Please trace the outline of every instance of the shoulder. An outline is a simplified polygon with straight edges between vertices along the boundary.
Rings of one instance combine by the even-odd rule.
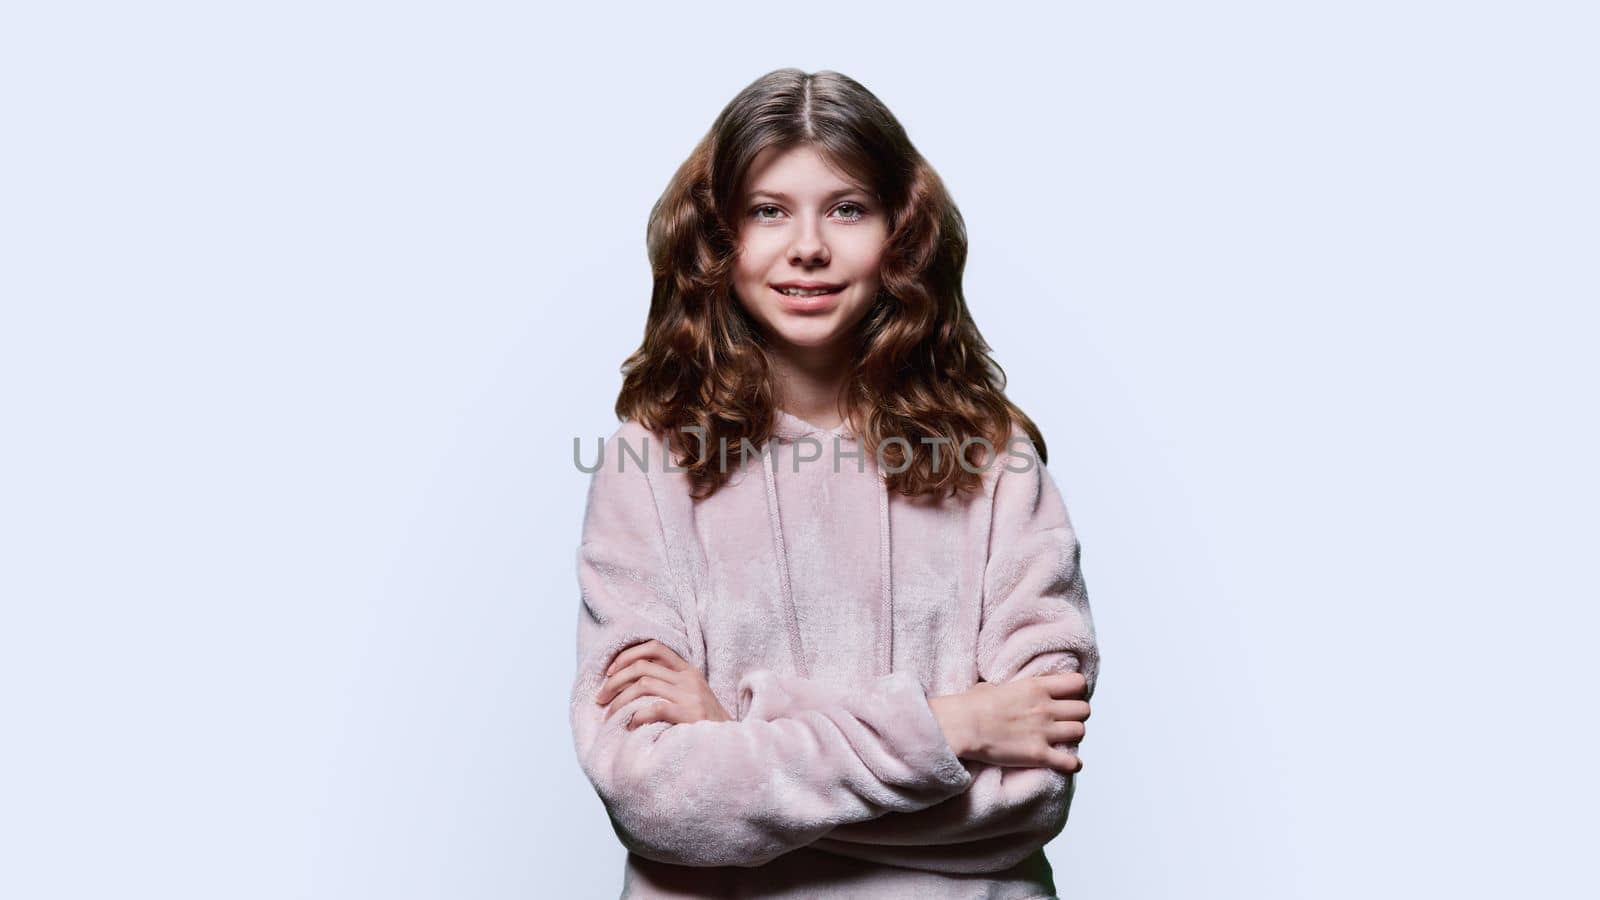
[[[1037,490],[1040,483],[1049,477],[1036,447],[1026,431],[1021,425],[1013,422],[1010,427],[1008,438],[1003,445],[994,447],[992,462],[983,474],[986,495],[993,500],[1001,490],[1009,492],[1021,489]]]
[[[652,546],[658,541],[660,530],[660,504],[655,480],[662,456],[658,438],[634,420],[626,420],[600,440],[588,439],[578,456],[578,466],[589,475],[584,530],[584,543],[612,541],[634,542]]]
[[[635,419],[630,418],[622,421],[605,440],[604,445],[609,460],[614,466],[617,452],[629,454],[628,458],[645,458],[647,453],[652,460],[661,458],[665,442],[661,434],[647,428]]]
[[[1046,529],[1062,529],[1070,536],[1072,532],[1071,516],[1067,509],[1064,493],[1024,429],[1014,424],[1007,447],[997,449],[995,465],[985,474],[992,535],[1009,531],[1018,534]]]
[[[586,466],[592,477],[591,493],[615,493],[630,494],[637,498],[648,496],[667,499],[675,492],[687,492],[687,481],[672,455],[669,443],[661,432],[649,429],[632,418],[622,421],[611,433],[584,453]]]
[[[1014,537],[1051,533],[1064,535],[1064,546],[1076,542],[1075,533],[1063,492],[1026,432],[1020,427],[1014,426],[1008,448],[1000,448],[993,471],[989,474],[990,492],[991,537],[1008,534]]]

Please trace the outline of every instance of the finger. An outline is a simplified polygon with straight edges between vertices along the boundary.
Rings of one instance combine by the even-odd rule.
[[[687,662],[680,656],[658,640],[652,639],[628,647],[618,654],[607,668],[606,675],[610,676],[622,667],[640,659],[649,658],[656,658],[669,668],[680,669],[687,667]]]
[[[638,699],[646,701],[635,708],[628,718],[629,722],[628,726],[631,731],[631,723],[642,714],[650,710],[670,704],[670,700],[654,695],[645,694],[633,699]],[[610,704],[607,708],[603,719],[609,719],[611,715],[618,712],[627,706],[626,702]]]
[[[1038,677],[1045,681],[1052,697],[1059,699],[1080,698],[1085,695],[1087,688],[1087,682],[1082,674],[1074,672],[1062,672]]]
[[[1076,700],[1060,700],[1052,702],[1052,712],[1055,719],[1061,720],[1086,721],[1090,715],[1090,706],[1086,701]]]
[[[1047,755],[1047,764],[1050,768],[1070,774],[1078,772],[1082,769],[1082,761],[1076,752],[1051,748]]]
[[[610,701],[608,705],[611,710],[619,709],[635,699],[646,696],[652,696],[670,700],[677,699],[671,685],[660,681],[651,676],[646,676],[636,680]]]
[[[603,718],[609,718],[612,712],[622,708],[638,697],[649,695],[672,701],[677,698],[670,685],[648,675],[635,681],[611,701]]]
[[[596,702],[604,703],[629,683],[646,675],[656,677],[668,682],[675,682],[677,673],[653,659],[642,659],[628,665],[609,678],[602,686],[596,696]]]
[[[1067,744],[1073,744],[1081,742],[1085,736],[1086,728],[1081,721],[1057,721],[1052,723],[1045,729],[1048,742],[1054,744],[1060,743]]]
[[[652,639],[628,646],[617,654],[606,668],[605,675],[609,677],[625,666],[640,659],[649,658],[661,644],[658,640]]]
[[[653,660],[642,660],[625,667],[603,683],[595,698],[596,702],[602,704],[609,702],[617,693],[639,678],[647,676],[655,677],[667,682],[673,682],[677,680],[675,673]]]
[[[634,714],[626,726],[627,730],[632,730],[642,725],[660,721],[672,723],[683,722],[683,717],[677,704],[669,702],[653,703],[641,709]]]

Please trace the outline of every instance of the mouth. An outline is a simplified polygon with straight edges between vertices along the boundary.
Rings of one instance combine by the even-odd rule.
[[[841,284],[831,284],[816,282],[787,282],[768,286],[778,295],[784,307],[794,311],[811,312],[831,309],[847,285]]]

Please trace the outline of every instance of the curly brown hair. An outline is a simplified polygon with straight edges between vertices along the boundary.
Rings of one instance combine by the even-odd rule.
[[[1047,461],[1045,443],[1035,423],[1004,395],[1005,377],[967,309],[961,284],[968,246],[963,218],[941,181],[884,104],[857,81],[837,72],[781,68],[756,79],[729,102],[677,172],[651,211],[646,235],[654,285],[643,342],[622,365],[624,380],[615,408],[620,419],[634,419],[668,442],[699,498],[713,494],[733,474],[717,464],[719,447],[759,447],[772,437],[776,421],[774,390],[762,331],[733,294],[731,282],[737,249],[736,195],[753,160],[765,149],[812,145],[821,155],[874,190],[890,212],[878,296],[859,326],[845,402],[863,448],[883,461],[889,488],[907,496],[947,496],[977,490],[983,476],[974,469],[997,464],[976,440],[998,449],[1007,446],[1015,423],[1032,442],[1040,465]],[[923,438],[950,440],[936,468]],[[963,448],[968,467],[951,464],[952,448]]]

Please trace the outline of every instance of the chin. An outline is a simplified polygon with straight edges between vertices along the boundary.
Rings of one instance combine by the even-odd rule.
[[[832,327],[799,329],[791,327],[779,327],[772,330],[781,341],[792,346],[806,348],[826,347],[837,343],[843,335],[841,331]]]

